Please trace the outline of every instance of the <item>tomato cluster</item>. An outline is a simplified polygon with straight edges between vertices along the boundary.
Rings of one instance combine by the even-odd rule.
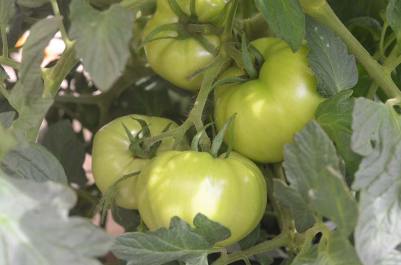
[[[235,150],[219,156],[213,156],[209,153],[188,150],[180,151],[174,150],[174,142],[172,138],[164,138],[160,144],[156,155],[150,159],[137,157],[131,148],[132,142],[127,132],[139,137],[144,128],[139,120],[145,121],[152,136],[162,133],[168,124],[172,124],[169,129],[178,127],[175,123],[165,118],[132,115],[119,118],[106,125],[96,134],[93,149],[93,172],[97,186],[103,192],[107,191],[111,185],[125,175],[137,171],[142,171],[138,176],[130,177],[118,183],[118,192],[115,203],[122,207],[139,210],[142,220],[150,230],[168,226],[171,218],[177,216],[191,224],[196,214],[200,213],[230,229],[231,236],[217,245],[224,246],[237,242],[250,233],[260,221],[265,211],[267,196],[266,182],[261,171],[253,161],[265,163],[280,162],[283,158],[284,145],[291,141],[295,133],[303,127],[313,116],[315,110],[322,99],[316,91],[316,81],[312,71],[308,66],[306,45],[294,53],[284,41],[274,38],[261,38],[250,43],[263,58],[263,63],[259,65],[257,77],[244,82],[218,86],[215,90],[214,117],[217,128],[222,129],[229,118],[236,114],[235,120],[224,141]],[[176,0],[176,6],[172,6],[170,1],[158,0],[156,13],[149,21],[144,31],[145,51],[150,66],[156,73],[177,86],[187,90],[195,90],[199,89],[203,76],[197,73],[212,63],[215,56],[198,37],[200,37],[218,50],[222,49],[220,37],[212,34],[197,34],[185,32],[186,27],[177,28],[175,24],[186,23],[212,24],[219,27],[219,22],[229,0]],[[246,71],[234,64],[218,77],[223,79],[247,75]],[[191,1],[196,6],[190,6]]]

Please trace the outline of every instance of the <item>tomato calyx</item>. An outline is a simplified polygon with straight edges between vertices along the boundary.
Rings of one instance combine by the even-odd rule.
[[[181,39],[185,39],[192,38],[198,41],[206,50],[212,54],[216,55],[219,49],[213,45],[204,35],[220,35],[223,30],[209,23],[200,23],[196,14],[195,5],[195,0],[191,0],[190,5],[190,15],[187,15],[182,9],[176,0],[168,0],[169,5],[171,9],[175,14],[178,18],[178,22],[176,23],[165,24],[158,27],[148,34],[144,41],[144,44],[156,40],[166,38]],[[175,33],[168,36],[161,37],[157,37],[160,32],[173,32]]]
[[[148,124],[144,120],[132,117],[132,119],[136,120],[141,126],[141,130],[134,136],[130,131],[125,125],[124,122],[122,125],[125,131],[130,142],[129,149],[133,156],[144,159],[148,159],[153,158],[156,154],[159,147],[162,141],[159,141],[151,145],[146,147],[143,143],[143,138],[152,137]],[[168,130],[172,124],[170,122],[163,131],[164,132]]]
[[[210,153],[213,157],[217,158],[218,157],[223,146],[224,138],[225,135],[227,131],[230,127],[231,125],[234,121],[236,114],[233,114],[227,121],[224,125],[223,127],[217,134],[214,138],[210,147],[208,150],[201,150]],[[207,129],[213,125],[213,121],[204,126],[194,137],[191,144],[191,149],[194,151],[199,152],[200,141],[202,137],[206,132],[206,128]],[[225,158],[228,158],[232,150],[231,146],[230,142],[224,152],[225,154]]]
[[[240,42],[226,43],[224,48],[228,56],[233,60],[236,65],[246,73],[245,76],[241,76],[242,79],[247,79],[243,81],[246,81],[258,79],[260,70],[263,65],[265,61],[263,55],[251,44],[247,40],[244,34],[243,34]]]
[[[254,47],[248,43],[245,34],[243,34],[241,38],[241,46],[243,65],[244,63],[244,69],[249,77],[250,80],[259,78],[260,67],[261,68],[264,62],[264,59],[260,52]]]

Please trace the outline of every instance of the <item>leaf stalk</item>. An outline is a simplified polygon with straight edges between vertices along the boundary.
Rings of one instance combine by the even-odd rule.
[[[317,20],[330,28],[345,42],[352,53],[365,68],[368,73],[377,84],[378,84],[388,97],[395,98],[401,98],[401,92],[393,81],[390,75],[386,73],[386,69],[376,61],[340,20],[336,15],[329,5],[326,0],[301,0],[300,2],[306,14],[310,15]]]

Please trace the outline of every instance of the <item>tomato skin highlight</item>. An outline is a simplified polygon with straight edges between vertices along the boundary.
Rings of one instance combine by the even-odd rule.
[[[145,120],[148,125],[152,135],[160,134],[171,122],[171,128],[178,127],[173,121],[164,118],[139,115],[128,115],[116,119],[105,125],[95,134],[92,152],[92,171],[95,179],[95,183],[102,193],[106,192],[110,186],[120,178],[128,174],[141,171],[144,166],[149,162],[149,159],[136,158],[129,149],[130,142],[123,126],[123,123],[134,136],[141,131],[140,123],[132,118]],[[137,203],[134,194],[134,189],[137,177],[133,176],[123,181],[119,184],[119,192],[116,198],[116,204],[121,207],[129,209],[137,209]],[[157,153],[172,149],[174,145],[174,141],[170,138],[163,140]]]
[[[159,39],[148,42],[144,46],[148,62],[151,67],[154,71],[165,79],[177,86],[186,90],[195,91],[199,89],[202,81],[202,74],[193,77],[193,75],[210,64],[214,60],[214,55],[206,49],[194,38],[190,36],[185,36],[178,39],[170,38]],[[215,23],[223,12],[225,5],[230,1],[226,0],[195,0],[195,6],[196,12],[199,22],[204,23]],[[178,22],[178,18],[175,13],[171,9],[167,0],[157,0],[157,9],[154,15],[148,22],[144,30],[144,39],[153,31],[160,26]],[[220,40],[219,36],[211,34],[205,34],[203,35],[217,50],[220,45]],[[177,2],[183,11],[188,15],[190,14],[190,1],[186,0],[178,0]],[[159,32],[156,36],[157,38],[164,37],[176,37],[178,33],[173,30]]]
[[[313,118],[315,110],[322,100],[316,89],[316,82],[313,72],[308,66],[307,55],[308,49],[304,46],[295,54],[284,41],[274,38],[263,38],[251,42],[264,57],[265,61],[260,70],[258,79],[239,84],[221,86],[215,89],[215,111],[214,116],[217,127],[221,129],[225,123],[233,114],[237,114],[232,128],[225,138],[227,144],[231,138],[231,144],[234,150],[255,161],[266,163],[282,161],[284,145],[290,143],[295,133],[304,127],[308,121]],[[236,67],[232,67],[224,73],[222,78],[243,75],[242,71]]]
[[[215,245],[222,246],[227,246],[240,240],[250,233],[260,221],[265,211],[267,198],[266,182],[259,168],[250,160],[233,151],[228,158],[223,157],[215,158],[206,152],[184,151],[167,151],[154,158],[143,170],[137,180],[136,191],[139,212],[145,224],[152,230],[168,226],[172,217],[177,216],[192,225],[194,217],[199,213],[206,215],[209,219],[218,222],[231,230],[231,237]]]

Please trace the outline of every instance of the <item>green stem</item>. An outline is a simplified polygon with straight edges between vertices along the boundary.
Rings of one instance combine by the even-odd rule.
[[[398,45],[395,45],[389,55],[385,60],[383,64],[384,67],[386,71],[390,76],[391,74],[391,73],[401,62],[401,58],[400,49]]]
[[[226,255],[222,255],[219,259],[212,263],[212,265],[226,265],[234,262],[240,260],[244,260],[245,258],[253,256],[259,254],[265,253],[276,249],[288,245],[291,238],[289,234],[283,233],[272,239],[267,241],[265,241],[250,248],[242,251],[235,252],[231,254]]]
[[[190,19],[189,15],[188,15],[185,13],[177,2],[177,0],[167,0],[171,10],[173,11],[178,18],[179,20],[179,22],[185,23],[189,21]]]
[[[218,56],[215,63],[205,72],[203,81],[200,90],[194,103],[194,107],[193,107],[184,123],[177,128],[173,129],[161,134],[151,137],[144,139],[144,146],[150,146],[159,141],[165,138],[170,137],[175,137],[177,145],[177,140],[181,140],[183,136],[190,129],[193,124],[198,132],[203,130],[204,125],[202,119],[203,111],[205,107],[208,97],[210,93],[213,89],[213,84],[215,80],[218,76],[229,64],[230,60],[224,56]],[[206,137],[201,139],[201,146],[203,150],[210,144],[210,140]]]
[[[71,70],[78,62],[75,55],[75,42],[66,42],[66,49],[59,60],[54,67],[44,70],[42,75],[45,83],[45,88],[43,93],[44,97],[54,97],[59,89],[60,85],[67,75]]]
[[[146,146],[150,146],[154,144],[159,141],[163,140],[163,139],[171,137],[175,137],[177,139],[181,138],[185,133],[187,131],[191,128],[192,124],[190,120],[188,118],[185,122],[178,127],[170,130],[166,132],[147,138],[144,139],[144,145]]]
[[[325,0],[301,0],[300,2],[305,12],[316,19],[320,22],[330,27],[333,31],[337,33],[347,45],[351,52],[355,55],[358,60],[365,68],[368,73],[372,78],[382,89],[386,93],[388,97],[394,97],[396,98],[401,97],[401,93],[400,91],[391,78],[391,77],[379,63],[375,60],[372,57],[369,53],[343,24]]]
[[[63,21],[60,24],[59,29],[61,33],[62,37],[62,38],[66,44],[67,43],[70,42],[68,35],[64,26]],[[56,16],[58,16],[62,17],[62,15],[61,15],[57,1],[58,0],[50,0],[53,11]]]
[[[218,76],[228,65],[230,61],[223,56],[217,56],[216,59],[216,63],[209,68],[204,74],[205,78],[204,78],[202,83],[201,88],[194,104],[194,106],[188,116],[188,120],[189,120],[194,124],[197,131],[199,132],[203,129],[204,125],[202,119],[202,115],[209,95],[213,89],[213,84]],[[205,133],[203,134],[200,143],[202,150],[208,150],[210,146],[210,140]]]
[[[11,67],[15,69],[19,69],[20,67],[20,63],[17,62],[9,58],[2,56],[0,56],[0,64],[6,65]]]
[[[393,33],[388,39],[385,45],[384,46],[384,53],[385,53],[387,49],[391,46],[396,39],[396,37]]]
[[[2,52],[2,56],[6,58],[8,58],[8,42],[6,28],[5,26],[1,26],[0,30],[1,32],[1,37],[3,49]]]
[[[385,22],[382,29],[379,47],[381,58],[385,58],[385,54],[384,43],[386,32],[387,32],[388,24],[389,23]]]
[[[376,83],[374,81],[370,86],[368,90],[367,97],[367,98],[372,99],[373,99],[377,91],[378,87]]]

